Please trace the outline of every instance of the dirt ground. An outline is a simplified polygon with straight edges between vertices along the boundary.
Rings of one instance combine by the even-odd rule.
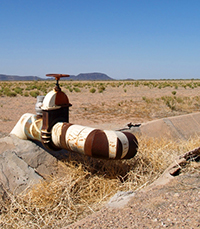
[[[68,228],[166,228],[200,228],[200,222],[199,218],[200,212],[200,181],[199,164],[197,170],[193,166],[193,170],[187,171],[176,177],[167,185],[154,187],[151,190],[135,192],[137,193],[128,205],[120,209],[104,208],[100,211],[79,222],[69,226]],[[130,123],[141,123],[160,118],[195,112],[199,110],[199,104],[197,101],[193,107],[186,106],[185,109],[172,109],[158,100],[163,96],[167,96],[172,97],[172,92],[175,88],[151,88],[144,86],[135,87],[133,86],[126,86],[126,93],[122,87],[107,87],[103,93],[91,93],[87,90],[83,89],[78,93],[66,91],[70,102],[73,106],[70,109],[69,119],[70,123],[78,124],[106,129],[118,129],[123,127]],[[36,98],[30,97],[23,97],[18,95],[17,97],[0,97],[0,133],[4,135],[8,135],[21,116],[25,113],[35,113],[35,108]],[[183,88],[176,89],[176,95],[184,99],[198,96],[200,91],[200,87],[194,88]]]
[[[117,129],[125,126],[129,123],[141,123],[156,119],[199,111],[200,102],[198,101],[192,106],[190,106],[191,101],[188,101],[188,104],[181,104],[181,109],[172,109],[164,104],[161,98],[165,96],[172,98],[172,94],[174,88],[167,87],[162,89],[156,88],[151,88],[144,86],[135,87],[134,85],[128,85],[125,92],[123,87],[106,87],[106,90],[101,93],[96,92],[91,94],[88,89],[83,88],[79,93],[67,91],[69,90],[64,90],[68,96],[69,100],[72,105],[70,108],[69,119],[69,123],[77,124],[106,129]],[[7,134],[10,132],[20,118],[25,113],[35,113],[35,108],[36,98],[32,97],[25,97],[18,95],[15,97],[0,97],[0,132]],[[195,89],[179,87],[176,91],[176,96],[185,100],[199,95],[200,87],[194,88]]]
[[[200,228],[200,221],[199,217],[200,213],[200,170],[188,171],[180,175],[173,178],[168,184],[154,187],[151,189],[146,191],[144,190],[136,192],[134,197],[131,200],[128,205],[122,208],[104,208],[100,211],[74,224],[66,227],[72,229],[85,228],[102,228],[100,229],[109,228],[143,228],[147,229],[152,228],[152,229],[159,228],[182,228],[193,229]]]

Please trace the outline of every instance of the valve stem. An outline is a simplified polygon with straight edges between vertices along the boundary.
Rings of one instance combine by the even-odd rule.
[[[59,81],[61,77],[68,77],[71,75],[65,74],[46,74],[46,76],[51,77],[55,77],[56,83],[55,91],[56,90],[57,91],[61,91],[60,84],[59,86]]]

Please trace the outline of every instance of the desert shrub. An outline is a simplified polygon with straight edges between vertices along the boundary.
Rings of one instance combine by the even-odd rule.
[[[179,103],[183,103],[184,101],[184,99],[180,97],[175,97],[175,98],[178,104]]]
[[[76,92],[81,92],[81,90],[79,88],[75,87],[72,89]]]
[[[136,86],[134,87],[138,87],[140,84],[139,80],[138,82],[137,80],[134,85]]]
[[[186,84],[189,88],[194,89],[193,83],[191,82]]]
[[[2,88],[3,94],[7,96],[7,94],[11,92],[10,88],[8,87],[4,87]]]
[[[121,82],[120,81],[117,85],[117,87],[119,87],[124,84]]]
[[[35,98],[40,94],[39,91],[35,91],[34,89],[34,91],[30,91],[30,93],[29,94],[33,97]]]
[[[9,97],[15,97],[17,95],[16,92],[10,91],[12,90],[8,87],[5,87],[4,89],[3,87],[2,94]]]
[[[73,92],[73,88],[71,88],[71,85],[67,85],[65,88],[69,90],[69,92]]]
[[[88,88],[91,88],[91,83],[88,82],[87,85]]]
[[[98,88],[98,92],[101,93],[106,89],[104,85],[100,84]]]
[[[116,87],[116,84],[114,82],[110,84],[112,88],[113,87]]]
[[[176,95],[176,91],[172,91],[172,94],[175,95]]]
[[[163,88],[167,87],[171,87],[171,84],[169,82],[165,81],[162,85]]]
[[[143,96],[142,99],[147,103],[152,103],[153,101],[153,99],[152,98],[148,98],[145,96]]]
[[[200,100],[200,96],[195,96],[194,99],[199,102]]]
[[[29,96],[29,93],[28,92],[24,92],[24,96],[27,97]]]
[[[23,89],[24,88],[17,87],[13,89],[15,90],[13,91],[17,94],[18,94],[22,95]]]
[[[96,91],[96,89],[95,88],[91,88],[90,91],[90,93],[95,93]]]
[[[165,102],[166,106],[170,108],[172,111],[177,110],[176,105],[176,97],[166,96],[160,98]]]
[[[84,87],[84,84],[81,82],[76,82],[78,83],[73,83],[74,88],[75,87],[82,88]]]
[[[15,92],[11,91],[9,91],[6,95],[6,96],[11,97],[16,97],[17,95]]]

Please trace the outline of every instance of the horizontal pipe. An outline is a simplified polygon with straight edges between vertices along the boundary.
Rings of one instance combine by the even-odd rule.
[[[52,141],[57,147],[89,156],[98,158],[111,159],[129,159],[135,156],[136,152],[137,154],[138,144],[137,140],[132,133],[126,132],[107,130],[101,130],[79,125],[75,125],[68,123],[59,122],[53,126],[52,131]]]
[[[50,132],[47,133],[42,130],[43,120],[35,115],[27,113],[22,116],[16,125],[11,132],[11,133],[22,139],[27,139],[36,140],[42,142],[46,148],[57,149],[64,149],[92,157],[108,159],[129,159],[135,156],[137,152],[138,147],[138,143],[136,138],[132,133],[126,132],[107,130],[101,130],[79,125],[76,125],[64,122],[59,122],[55,124]]]

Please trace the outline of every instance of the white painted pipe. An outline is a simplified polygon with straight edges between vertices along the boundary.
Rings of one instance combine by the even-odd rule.
[[[128,132],[115,131],[109,130],[101,130],[79,125],[75,125],[68,123],[59,122],[53,126],[52,131],[52,141],[54,145],[60,148],[87,155],[93,157],[103,158],[110,159],[128,159],[134,157],[137,152],[138,144],[137,140],[134,135]]]
[[[37,118],[37,116],[33,114],[27,113],[23,115],[22,116],[17,123],[10,133],[11,134],[13,134],[19,138],[22,139],[26,140],[29,139],[41,141],[41,134],[42,122],[42,118]]]
[[[28,139],[35,140],[39,141],[43,143],[45,147],[50,148],[54,147],[60,149],[64,149],[75,152],[83,154],[88,156],[107,159],[128,159],[134,157],[137,152],[138,146],[137,140],[133,134],[129,132],[125,132],[108,130],[101,130],[79,125],[76,125],[64,122],[59,122],[54,125],[49,135],[49,139],[47,142],[44,135],[41,131],[43,123],[42,117],[39,118],[35,115],[27,113],[22,116],[16,125],[11,132],[11,133],[24,140]]]

